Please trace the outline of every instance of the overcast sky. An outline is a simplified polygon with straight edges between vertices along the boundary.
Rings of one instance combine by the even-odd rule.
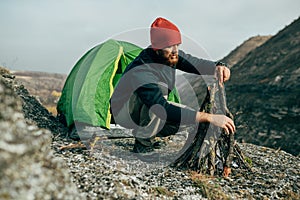
[[[104,0],[0,0],[0,65],[13,70],[26,70],[51,72],[67,74],[82,55],[92,47],[116,35],[121,35],[125,32],[136,32],[135,30],[146,30],[157,16],[161,16],[167,18],[178,26],[184,36],[191,39],[205,49],[210,59],[215,60],[221,59],[232,50],[250,37],[258,35],[273,35],[282,29],[300,16],[300,0],[212,0],[208,1],[196,0],[174,0],[170,1],[166,0]],[[145,43],[149,43],[148,36],[145,31]]]

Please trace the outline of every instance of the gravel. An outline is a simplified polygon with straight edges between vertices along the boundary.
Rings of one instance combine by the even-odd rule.
[[[225,178],[217,176],[213,177],[195,172],[175,169],[167,165],[177,156],[178,148],[186,137],[187,132],[183,132],[176,136],[172,136],[165,141],[166,145],[154,153],[163,159],[146,161],[140,156],[131,152],[134,142],[133,138],[107,139],[103,136],[112,135],[130,135],[130,131],[116,127],[110,131],[104,131],[96,127],[86,127],[84,133],[90,136],[84,138],[82,142],[86,144],[86,148],[61,149],[61,147],[79,142],[68,138],[66,129],[33,97],[28,94],[27,90],[16,83],[11,85],[21,98],[23,111],[26,123],[31,122],[35,128],[23,129],[30,134],[47,134],[38,130],[45,130],[52,133],[52,141],[44,143],[49,146],[43,151],[48,160],[60,161],[65,164],[52,165],[48,167],[52,172],[47,174],[33,173],[36,177],[54,176],[59,166],[62,172],[68,174],[63,176],[65,181],[56,182],[58,188],[65,188],[56,192],[63,191],[68,195],[72,190],[81,199],[207,199],[300,199],[300,162],[299,158],[283,151],[244,143],[238,143],[247,158],[247,162],[253,166],[251,172],[235,163],[229,178]],[[88,142],[88,137],[94,138],[95,134],[101,138],[94,145]],[[66,178],[69,178],[76,188],[66,185]],[[37,184],[34,186],[43,191],[43,187]],[[33,140],[34,145],[40,145]],[[48,190],[44,190],[46,195]]]
[[[56,138],[52,144],[52,148],[56,151],[55,155],[64,159],[69,167],[75,182],[80,191],[87,195],[88,199],[200,199],[290,199],[299,199],[300,176],[300,162],[299,158],[280,150],[257,146],[252,144],[238,144],[246,156],[252,167],[250,171],[242,166],[238,166],[235,162],[232,174],[229,178],[217,177],[212,177],[194,172],[175,169],[168,166],[169,162],[146,162],[137,155],[130,153],[133,146],[134,139],[119,139],[98,141],[93,149],[80,148],[60,150],[61,146],[77,142],[66,139]],[[177,140],[184,135],[183,133],[178,136],[173,136],[166,141],[167,145],[160,150],[156,150],[157,153],[170,151],[172,155],[172,142]],[[116,132],[121,133],[124,129],[111,130],[108,134],[114,135]],[[99,135],[103,134],[99,128]],[[93,133],[98,133],[94,129]]]

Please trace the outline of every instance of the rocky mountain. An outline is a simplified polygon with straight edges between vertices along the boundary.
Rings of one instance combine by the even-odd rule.
[[[24,86],[19,84],[8,71],[0,68],[0,175],[0,199],[118,199],[300,199],[300,176],[300,163],[299,158],[283,151],[249,144],[239,144],[246,157],[251,168],[246,168],[238,163],[233,163],[231,178],[213,177],[195,172],[176,169],[168,166],[160,166],[164,161],[152,163],[143,161],[142,156],[130,153],[134,142],[133,138],[124,138],[107,140],[103,138],[93,142],[93,148],[61,148],[76,145],[75,141],[68,139],[66,130],[27,90]],[[160,150],[168,155],[171,149],[178,149],[178,145],[186,135],[182,133],[168,138],[166,147]],[[87,127],[86,134],[96,134],[104,136],[103,134],[118,135],[128,133],[123,129],[116,129],[104,132],[96,127]]]
[[[231,80],[226,83],[227,99],[228,107],[235,116],[235,122],[238,128],[236,138],[239,142],[243,141],[277,149],[282,149],[295,155],[300,154],[300,140],[299,136],[300,128],[300,103],[299,99],[300,91],[299,79],[300,73],[300,19],[298,19],[272,37],[268,36],[258,36],[250,38],[231,52],[228,56],[224,57],[221,61],[228,62],[231,69]],[[199,107],[203,101],[206,93],[206,84],[202,78],[198,76],[189,74],[185,74],[178,77],[178,87],[183,101],[195,108]]]
[[[296,155],[300,153],[300,140],[299,136],[300,128],[300,100],[299,102],[300,94],[300,17],[274,36],[267,40],[265,43],[251,51],[231,68],[232,76],[231,80],[227,83],[227,96],[228,104],[234,113],[236,113],[236,122],[240,128],[237,135],[240,141],[243,140],[251,143],[283,149]]]
[[[247,170],[237,163],[233,163],[232,173],[229,179],[221,177],[210,177],[194,172],[178,170],[168,166],[160,167],[155,164],[143,163],[138,156],[130,154],[134,142],[132,138],[94,141],[95,149],[85,148],[61,150],[67,145],[72,145],[78,143],[69,139],[67,130],[41,103],[36,97],[40,95],[38,86],[47,85],[41,79],[34,81],[37,74],[26,75],[14,72],[16,77],[7,70],[0,67],[0,192],[0,199],[296,199],[300,199],[299,122],[300,104],[299,100],[300,66],[300,54],[299,50],[300,36],[300,19],[298,19],[274,36],[268,39],[263,43],[259,38],[257,44],[250,45],[239,54],[237,49],[223,60],[232,64],[232,79],[226,84],[228,107],[235,116],[235,121],[238,128],[236,136],[238,144],[247,158],[247,162],[251,165],[251,170]],[[179,82],[184,82],[190,86],[179,84],[182,99],[196,107],[202,102],[201,98],[205,97],[205,83],[194,76],[179,76]],[[167,153],[172,148],[177,148],[178,143],[184,138],[184,133],[168,138],[162,151]],[[87,130],[89,134],[103,134],[103,130],[92,127]],[[200,101],[196,102],[188,98],[193,88]],[[28,88],[36,88],[36,95],[31,94],[31,90],[27,90],[24,81],[28,79]],[[61,86],[52,85],[51,89],[60,92]],[[251,43],[256,41],[253,37],[245,42]],[[124,134],[124,130],[116,130],[119,134]],[[246,45],[240,45],[238,49],[243,49]],[[115,134],[113,130],[106,134]],[[39,77],[47,77],[46,73]],[[63,77],[58,76],[61,81]]]
[[[273,36],[269,35],[267,36],[255,36],[250,38],[244,42],[232,51],[225,57],[221,60],[224,62],[229,65],[229,67],[233,66],[246,56],[251,51],[265,43],[265,42]]]

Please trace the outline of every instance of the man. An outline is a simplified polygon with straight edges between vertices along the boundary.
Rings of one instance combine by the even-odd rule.
[[[135,143],[133,151],[140,153],[152,151],[156,146],[153,139],[157,136],[162,137],[171,135],[176,133],[181,125],[192,125],[199,123],[208,122],[225,129],[226,133],[235,132],[235,126],[233,121],[224,115],[204,113],[192,109],[187,106],[168,102],[168,96],[175,86],[175,68],[190,73],[201,75],[212,75],[219,74],[221,82],[227,81],[230,77],[230,70],[224,66],[216,66],[215,62],[194,57],[178,49],[181,42],[181,34],[178,28],[171,22],[166,19],[159,17],[152,23],[150,31],[151,45],[140,53],[133,62],[128,65],[123,75],[115,89],[110,101],[112,114],[116,123],[127,128],[133,129],[133,133],[135,137]]]

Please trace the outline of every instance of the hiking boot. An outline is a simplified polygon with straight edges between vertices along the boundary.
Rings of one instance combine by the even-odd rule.
[[[75,141],[80,141],[80,137],[78,133],[78,132],[74,126],[70,132],[69,130],[68,137],[69,138]]]
[[[154,150],[153,145],[149,144],[151,145],[146,145],[141,142],[137,139],[135,139],[135,143],[133,148],[133,152],[136,153],[148,153],[153,151]]]

